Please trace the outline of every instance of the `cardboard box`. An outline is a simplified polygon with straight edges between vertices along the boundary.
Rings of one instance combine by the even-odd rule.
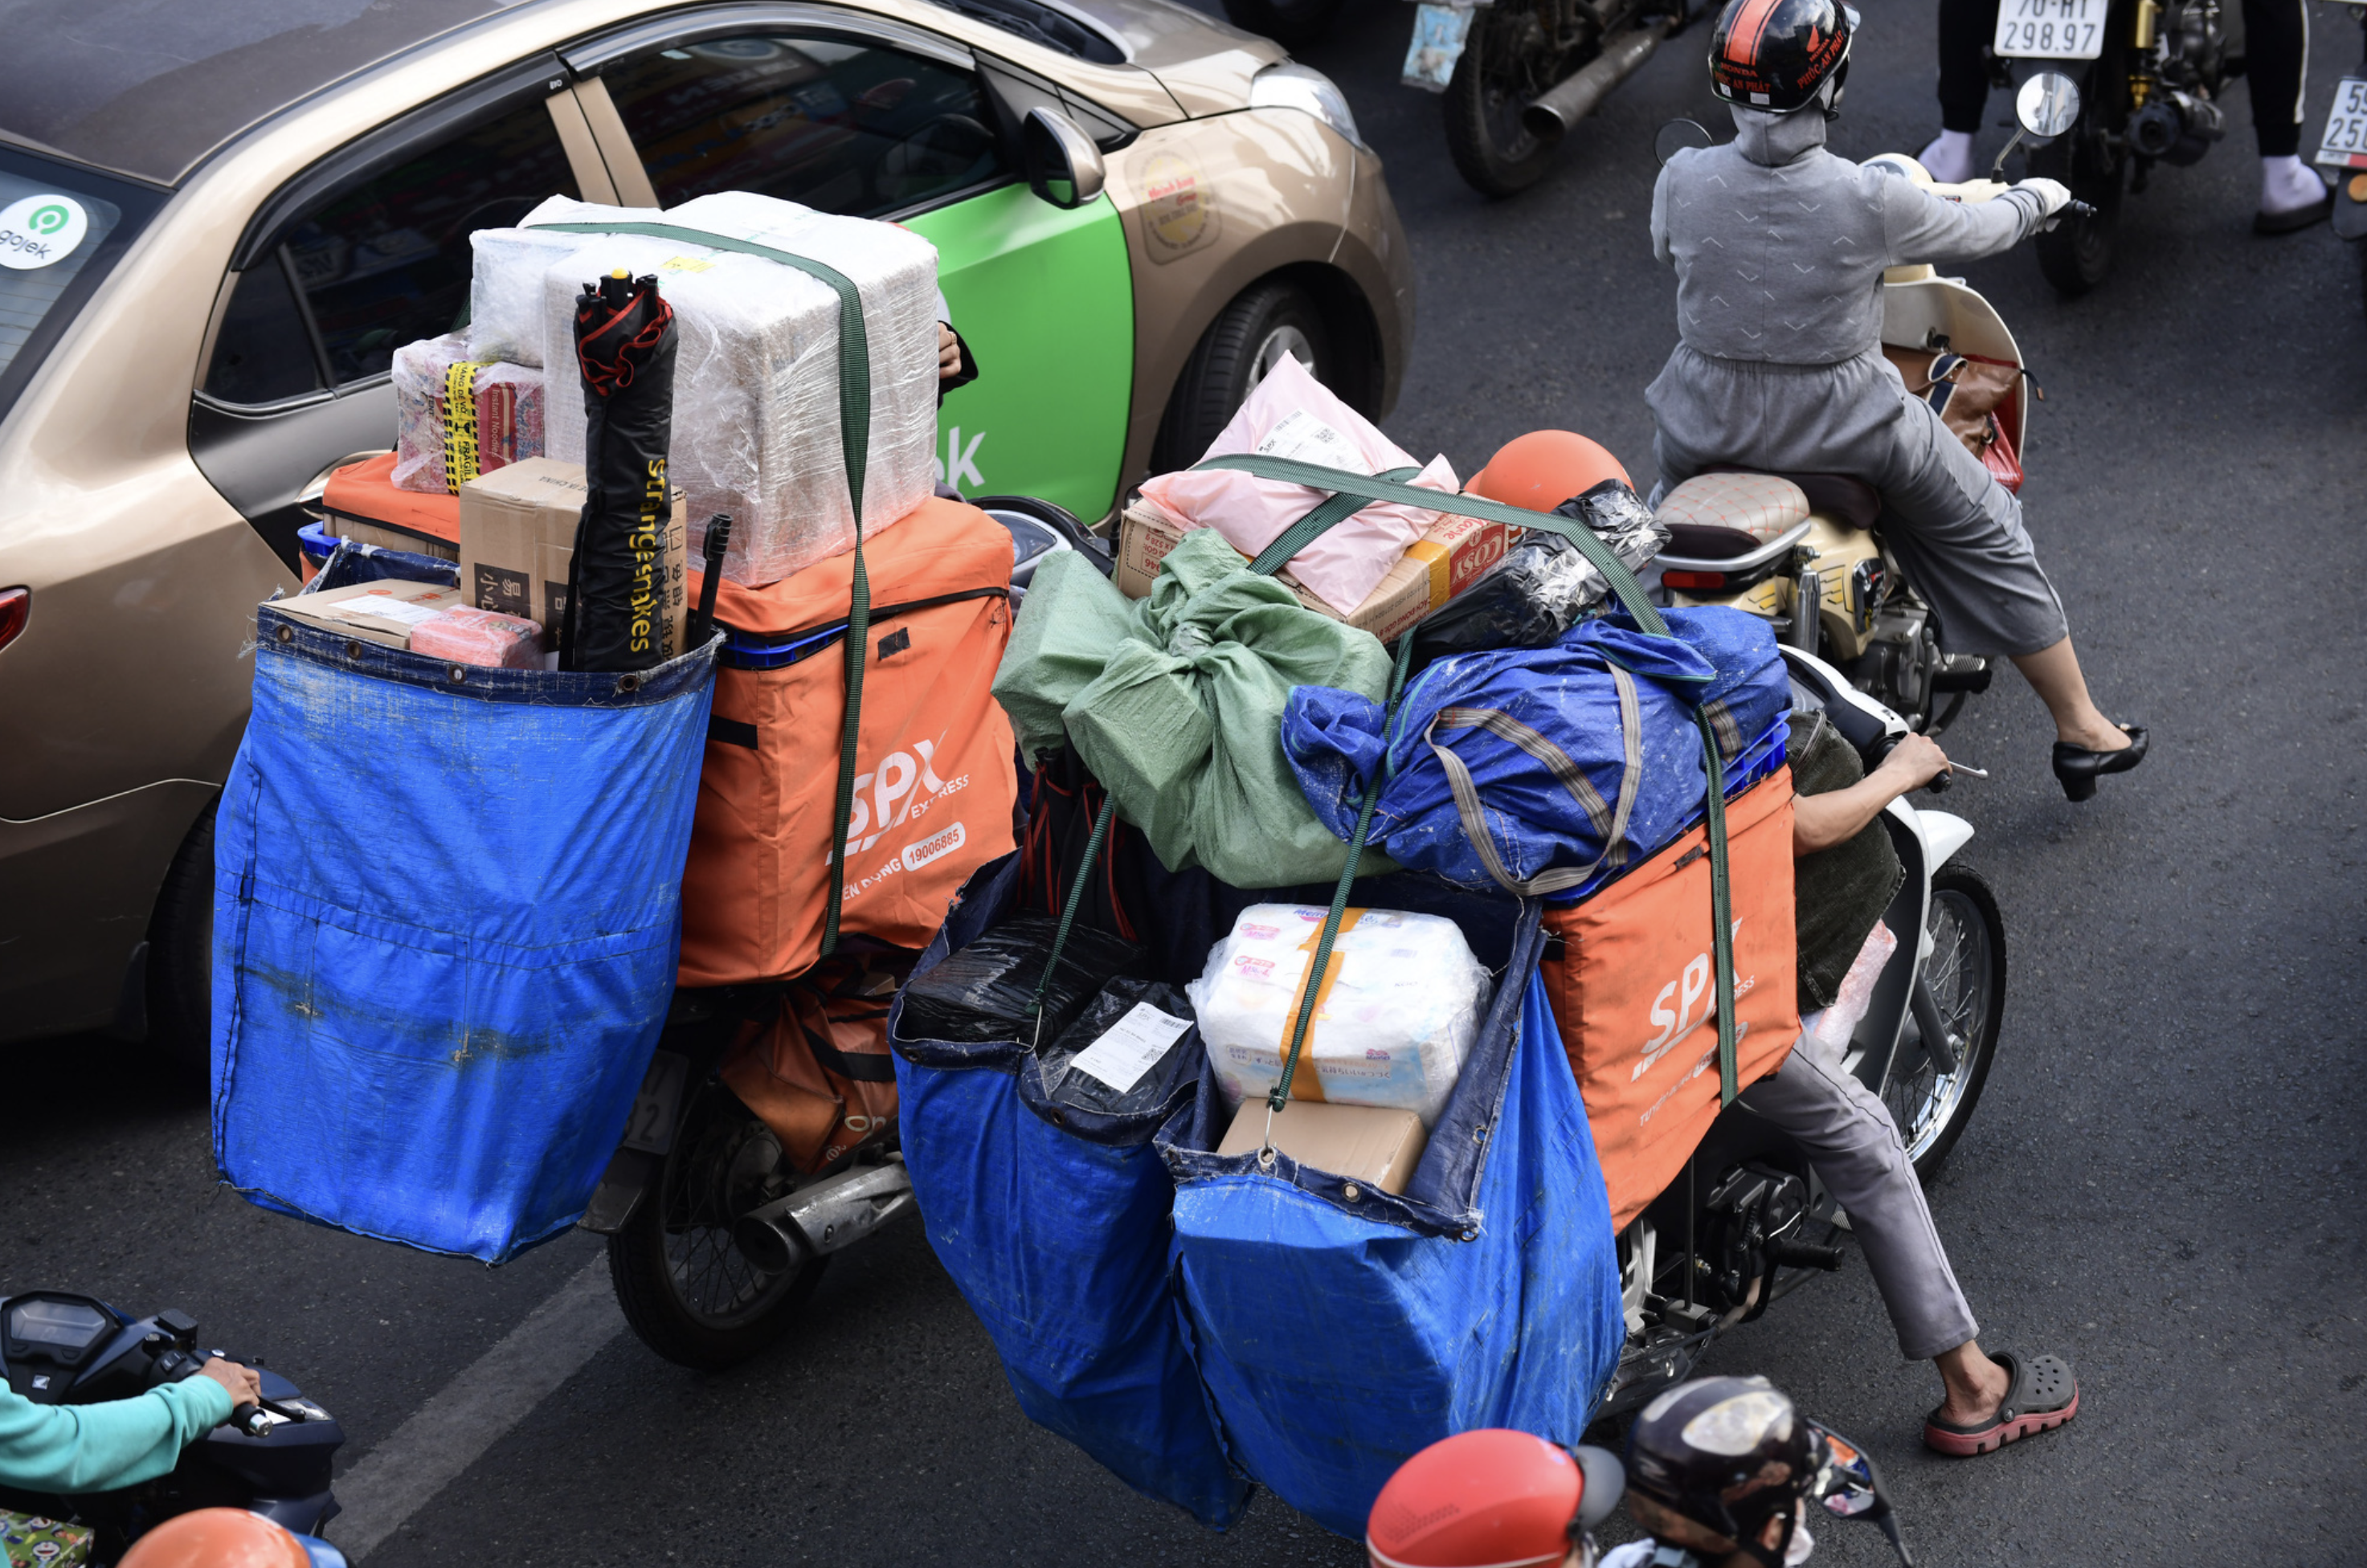
[[[1276,575],[1308,609],[1372,633],[1385,642],[1392,640],[1477,581],[1481,573],[1504,556],[1515,533],[1500,523],[1441,513],[1436,524],[1399,559],[1353,614],[1343,617],[1297,581],[1287,570]],[[1114,581],[1127,597],[1148,596],[1162,558],[1186,531],[1164,512],[1138,501],[1121,515]]]
[[[1403,1192],[1426,1147],[1426,1134],[1417,1114],[1408,1111],[1293,1100],[1271,1118],[1273,1146],[1302,1164],[1395,1194]],[[1217,1151],[1222,1156],[1249,1153],[1263,1147],[1267,1136],[1267,1105],[1261,1096],[1244,1101]]]
[[[459,590],[413,581],[384,581],[272,601],[274,608],[297,619],[354,638],[408,650],[413,627],[462,601]]]
[[[564,621],[566,580],[587,488],[580,466],[546,457],[511,464],[466,482],[459,492],[459,555],[462,588],[470,605],[537,621],[544,626],[549,645],[557,648]],[[686,628],[686,517],[684,493],[677,488],[664,543],[665,572],[669,587],[663,646],[667,658],[681,651]]]

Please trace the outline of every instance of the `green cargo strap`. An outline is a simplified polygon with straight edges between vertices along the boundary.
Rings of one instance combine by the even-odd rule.
[[[1087,844],[1064,906],[1045,965],[1031,999],[1030,1010],[1036,1021],[1034,1046],[1040,1046],[1043,1003],[1058,962],[1073,926],[1084,891],[1110,829],[1114,814],[1114,799],[1104,793],[1104,802],[1095,816]]]
[[[1389,475],[1370,476],[1282,457],[1243,454],[1206,459],[1197,468],[1230,469],[1331,491],[1333,502],[1342,496],[1392,502],[1564,536],[1601,571],[1613,592],[1643,631],[1652,635],[1670,636],[1666,623],[1626,566],[1581,523],[1467,495],[1449,495],[1408,485]],[[1695,710],[1704,739],[1706,782],[1704,824],[1710,867],[1721,1104],[1730,1104],[1738,1093],[1728,855],[1723,807],[1723,762],[1709,719]],[[1345,874],[1352,876],[1378,785],[1376,774]],[[1293,1064],[1310,1007],[1305,1006],[1291,1045]],[[1278,1111],[1287,1089],[1288,1065],[1270,1105]],[[1297,530],[1296,525],[1265,552],[1278,549]],[[1347,885],[1344,879],[1334,908],[1343,908]],[[1412,635],[1409,632],[1400,646],[1400,667]],[[1393,690],[1388,721],[1393,719],[1399,694]]]
[[[829,902],[818,955],[832,954],[840,932],[848,823],[851,819],[870,605],[863,541],[863,498],[870,413],[869,361],[866,330],[856,284],[838,270],[811,258],[741,239],[663,222],[537,224],[553,232],[652,237],[756,256],[803,272],[830,287],[839,298],[839,366],[843,456],[852,503],[855,538],[853,552],[850,612],[845,640],[845,699],[832,840]]]
[[[1274,575],[1315,539],[1369,503],[1366,499],[1342,491],[1328,497],[1277,536],[1251,562],[1249,570],[1262,575]],[[1377,476],[1385,479],[1400,480],[1410,479],[1421,470],[1412,468],[1399,468]]]

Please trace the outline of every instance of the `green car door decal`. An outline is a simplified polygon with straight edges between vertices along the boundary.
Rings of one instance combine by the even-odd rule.
[[[941,286],[956,325],[977,356],[980,378],[946,397],[940,412],[936,459],[939,479],[968,494],[1025,494],[1053,501],[1090,525],[1108,513],[1116,501],[1130,405],[1134,334],[1129,265],[1119,214],[1106,195],[1075,210],[1059,210],[1016,183],[903,221],[939,248]]]

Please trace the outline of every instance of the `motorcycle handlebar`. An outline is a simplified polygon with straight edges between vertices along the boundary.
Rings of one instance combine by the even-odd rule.
[[[270,1416],[257,1404],[243,1401],[236,1405],[226,1424],[250,1437],[259,1438],[267,1434],[271,1426]]]

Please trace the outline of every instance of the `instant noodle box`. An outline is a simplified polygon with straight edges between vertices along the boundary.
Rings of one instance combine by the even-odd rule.
[[[520,460],[466,482],[459,491],[459,556],[461,586],[470,606],[539,622],[554,649],[562,637],[566,592],[578,523],[587,492],[581,465],[547,457]],[[668,607],[666,649],[669,655],[682,651],[688,602],[678,587],[684,581],[686,544],[685,496],[677,486],[665,543],[668,581],[678,586]]]

